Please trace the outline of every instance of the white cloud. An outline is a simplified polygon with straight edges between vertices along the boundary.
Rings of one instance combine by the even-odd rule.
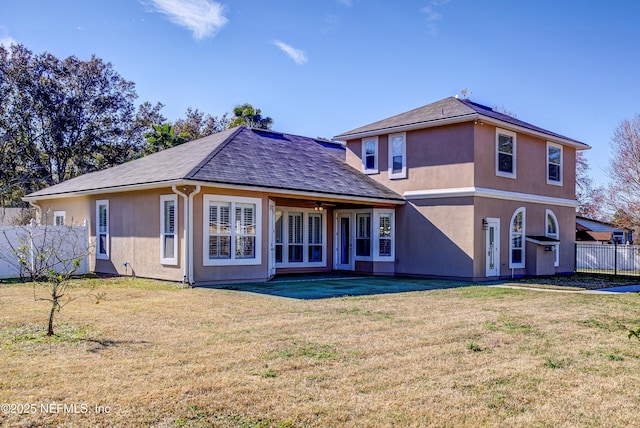
[[[224,15],[225,9],[224,5],[213,1],[205,0],[149,0],[149,2],[154,8],[158,12],[166,15],[171,22],[186,28],[192,32],[194,38],[198,40],[214,36],[229,21]]]
[[[442,14],[433,9],[432,7],[426,6],[421,9],[421,12],[425,14],[427,16],[426,21],[431,22],[443,19],[442,18]]]
[[[307,59],[306,55],[303,50],[293,48],[293,47],[279,40],[272,41],[272,43],[284,52],[298,65],[302,65],[306,63]]]
[[[18,44],[16,40],[8,36],[3,36],[5,37],[0,37],[0,45],[5,46],[3,47],[8,48],[13,44]]]
[[[7,30],[4,26],[0,26],[0,43],[3,47],[8,48],[13,44],[19,44],[16,40],[9,36],[9,34]]]

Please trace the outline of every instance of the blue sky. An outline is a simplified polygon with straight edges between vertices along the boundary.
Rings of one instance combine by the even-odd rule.
[[[47,51],[61,58],[71,55],[87,60],[93,54],[111,63],[124,78],[135,82],[140,101],[163,102],[165,117],[175,121],[190,106],[218,116],[247,101],[275,119],[274,130],[314,137],[326,137],[460,93],[466,87],[473,101],[514,111],[518,118],[594,146],[587,154],[595,181],[604,184],[609,160],[609,142],[617,123],[640,112],[640,1],[540,0],[532,1],[422,0],[418,1],[332,0],[301,1],[123,0],[97,1],[75,0],[0,0],[0,43],[20,42],[36,53]]]

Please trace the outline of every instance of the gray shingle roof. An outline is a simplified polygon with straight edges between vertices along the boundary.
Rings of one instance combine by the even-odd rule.
[[[458,118],[463,119],[467,117],[471,120],[480,115],[492,118],[507,123],[532,130],[553,137],[571,141],[581,145],[585,144],[580,142],[520,120],[511,116],[497,112],[491,108],[468,100],[458,99],[454,97],[449,97],[444,99],[370,124],[339,134],[335,138],[339,140],[349,139],[360,134],[378,131],[382,133],[398,127],[426,125],[441,120]]]
[[[191,180],[206,183],[227,184],[325,194],[329,196],[347,196],[402,201],[401,196],[345,163],[345,149],[339,144],[300,136],[238,127],[147,156],[115,167],[81,176],[28,195],[27,199],[38,199],[53,195],[80,193],[141,185],[182,180]]]

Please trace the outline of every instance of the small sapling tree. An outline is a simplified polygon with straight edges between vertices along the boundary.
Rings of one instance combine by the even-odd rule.
[[[3,247],[7,248],[0,251],[0,257],[7,263],[24,279],[30,279],[33,285],[34,300],[51,302],[48,321],[47,336],[54,336],[54,315],[69,303],[81,297],[92,296],[91,291],[85,292],[74,292],[74,285],[71,279],[86,260],[89,254],[86,222],[84,227],[72,226],[52,226],[46,225],[38,226],[33,219],[29,226],[16,226],[10,229],[3,229],[2,233],[4,237]],[[37,290],[43,286],[47,291],[44,297]],[[98,300],[103,296],[95,296]]]

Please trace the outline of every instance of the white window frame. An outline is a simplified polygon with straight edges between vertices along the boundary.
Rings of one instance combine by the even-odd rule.
[[[560,236],[559,225],[557,217],[553,211],[549,209],[545,209],[545,236],[555,239],[560,240]],[[559,267],[559,244],[554,244],[554,267]],[[556,228],[556,233],[552,234],[548,232],[549,222],[549,217],[551,217],[555,224]]]
[[[166,265],[177,265],[178,263],[178,198],[176,194],[169,195],[160,195],[160,256],[161,264]],[[173,224],[174,232],[168,234],[165,230],[165,202],[173,202],[174,206],[174,226]],[[174,257],[170,258],[165,257],[166,253],[165,242],[166,244],[166,235],[173,235],[174,239],[173,244],[173,251]]]
[[[495,171],[497,176],[514,179],[518,178],[517,177],[517,136],[515,132],[514,132],[499,128],[496,128],[496,132],[495,143],[496,147],[495,150]],[[499,157],[500,153],[499,148],[500,148],[499,139],[500,135],[512,137],[513,144],[512,163],[512,172],[500,171],[499,167],[500,167]]]
[[[509,268],[512,269],[525,268],[526,252],[526,207],[518,207],[513,214],[509,223]],[[520,263],[513,263],[513,250],[515,249],[513,245],[513,237],[521,234],[521,248],[522,254]],[[522,232],[514,232],[513,227],[514,221],[519,213],[522,213]]]
[[[327,267],[327,218],[328,216],[326,211],[317,211],[313,209],[294,207],[288,207],[276,206],[276,213],[281,213],[282,237],[282,243],[276,244],[282,246],[282,262],[276,262],[276,268],[321,267]],[[289,262],[289,214],[302,214],[302,242],[294,245],[301,245],[303,257],[301,262]],[[309,231],[310,225],[309,216],[321,215],[321,243],[311,243],[309,239]],[[322,245],[322,261],[318,262],[309,262],[309,248],[312,246],[319,246]]]
[[[546,178],[547,184],[559,186],[563,186],[563,146],[559,144],[547,141],[546,146]],[[551,163],[550,162],[549,152],[551,148],[555,148],[560,150],[559,178],[559,180],[553,180],[550,178],[549,167]]]
[[[262,199],[256,198],[205,194],[203,197],[203,266],[247,265],[262,265]],[[230,240],[230,258],[226,259],[209,259],[209,208],[210,204],[218,202],[230,204],[230,221],[231,225]],[[236,204],[250,204],[255,205],[255,230],[254,241],[254,258],[236,258],[235,249],[237,236],[247,236],[236,231],[236,224],[235,216]]]
[[[402,132],[388,135],[388,163],[389,179],[401,179],[406,178],[407,174],[406,161],[406,132]],[[393,172],[393,139],[402,137],[402,166],[400,172]]]
[[[353,256],[355,261],[372,261],[373,259],[375,241],[374,236],[373,218],[374,218],[372,210],[355,210],[353,213],[353,230],[352,234],[353,240]],[[370,225],[369,234],[369,256],[359,255],[357,253],[357,239],[367,239],[358,236],[358,216],[363,214],[369,215],[369,227]]]
[[[105,260],[109,260],[110,256],[110,232],[109,209],[109,200],[96,200],[96,228],[95,232],[96,240],[96,259]],[[100,207],[105,205],[106,209],[106,217],[105,232],[103,233],[100,232]],[[100,235],[105,234],[105,252],[100,252]]]
[[[53,225],[56,226],[65,226],[66,224],[66,211],[54,211],[53,216]],[[58,219],[61,219],[61,224],[58,224]]]
[[[362,169],[363,173],[368,174],[375,174],[379,172],[379,153],[378,136],[374,137],[363,138],[361,141],[361,153]],[[374,160],[374,167],[367,169],[366,158],[366,148],[367,142],[373,142],[375,147]]]
[[[373,252],[373,257],[374,261],[395,261],[395,210],[391,209],[373,209],[373,218],[372,245],[374,245]],[[382,217],[390,217],[390,237],[385,239],[390,239],[390,255],[380,255],[380,242],[382,239],[380,231]]]

